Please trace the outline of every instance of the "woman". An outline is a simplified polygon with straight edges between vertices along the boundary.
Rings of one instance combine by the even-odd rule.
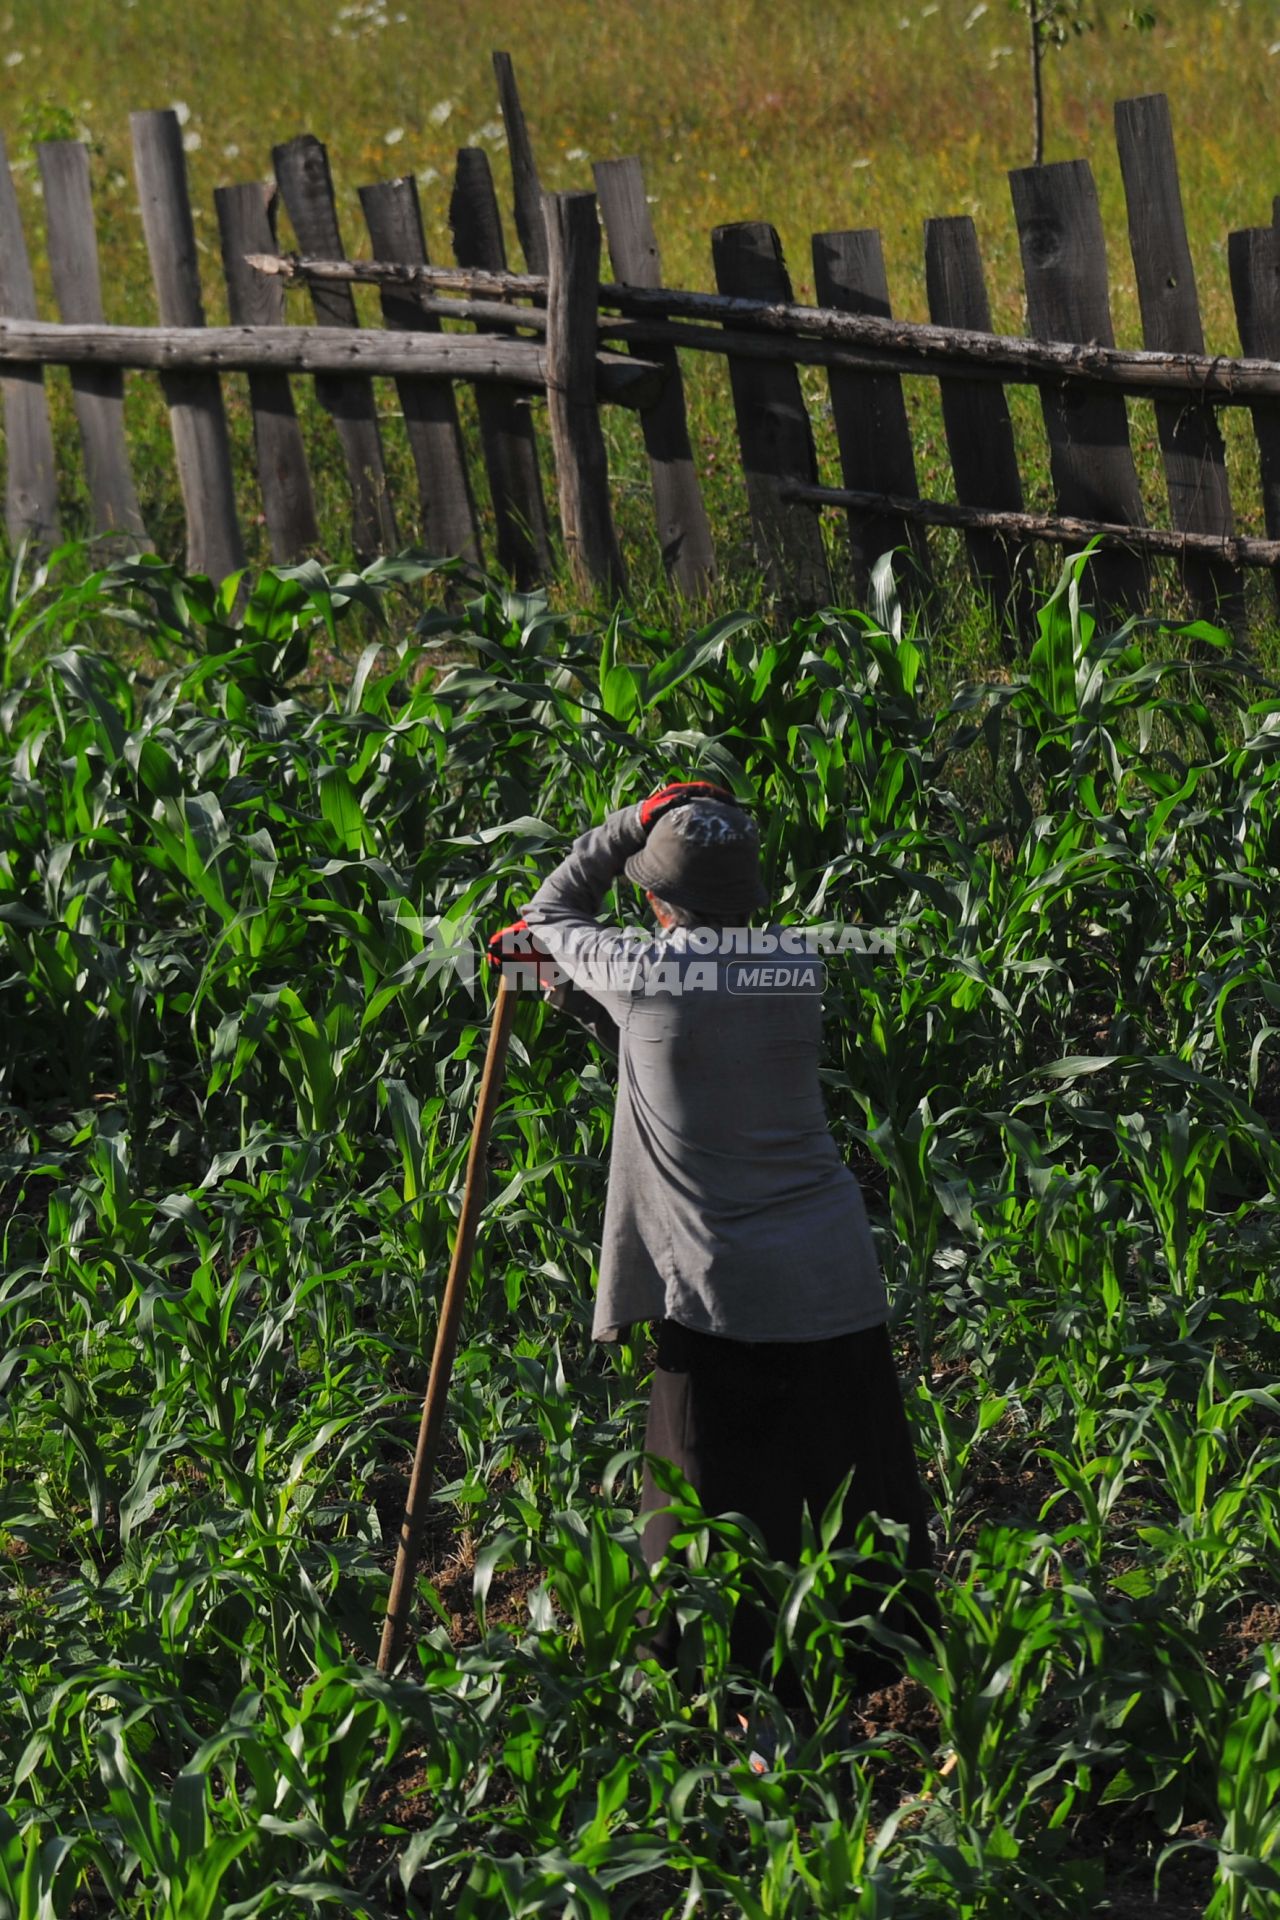
[[[644,1449],[678,1465],[710,1513],[741,1512],[758,1525],[772,1558],[798,1562],[805,1503],[817,1524],[844,1476],[854,1470],[837,1544],[848,1545],[868,1510],[908,1526],[907,1564],[927,1569],[931,1559],[926,1510],[887,1333],[887,1300],[861,1193],[829,1133],[820,1088],[822,965],[774,964],[779,930],[748,930],[749,916],[765,904],[755,823],[724,789],[699,781],[672,784],[580,835],[516,923],[554,965],[550,998],[616,1030],[619,1074],[593,1338],[610,1341],[639,1320],[653,1323],[658,1345]],[[608,887],[623,873],[643,888],[659,926],[655,937],[597,921]],[[766,1680],[774,1626],[758,1607],[739,1606],[730,1638],[733,1659]],[[677,1528],[646,1465],[644,1551],[651,1568],[666,1552]],[[850,1648],[849,1677],[854,1690],[881,1683],[898,1670],[873,1648]],[[679,1627],[669,1616],[651,1636],[650,1652],[674,1665]],[[788,1665],[775,1683],[784,1705],[802,1705],[798,1679]],[[932,1603],[917,1603],[914,1617],[897,1609],[891,1625],[935,1624]],[[510,952],[498,935],[490,951]]]

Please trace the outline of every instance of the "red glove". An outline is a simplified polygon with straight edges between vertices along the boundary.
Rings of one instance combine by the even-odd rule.
[[[494,933],[486,942],[486,953],[491,967],[498,972],[509,962],[537,963],[537,976],[539,987],[545,990],[559,984],[560,974],[555,962],[538,945],[525,920],[521,918]]]
[[[706,799],[736,805],[735,797],[728,789],[707,781],[694,780],[683,782],[673,782],[659,789],[640,803],[639,816],[641,826],[647,832],[662,815],[673,808],[693,801]]]

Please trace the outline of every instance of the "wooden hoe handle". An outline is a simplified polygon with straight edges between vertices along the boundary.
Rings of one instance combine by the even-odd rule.
[[[515,1006],[516,992],[504,977],[499,980],[468,1157],[461,1209],[443,1300],[415,1452],[414,1461],[376,1668],[383,1674],[391,1672],[403,1648],[426,1515],[430,1499],[436,1453],[442,1427],[460,1320],[485,1198],[487,1142],[494,1113],[502,1091],[506,1055]]]

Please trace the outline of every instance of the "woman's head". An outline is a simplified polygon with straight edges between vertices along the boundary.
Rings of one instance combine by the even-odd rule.
[[[669,811],[654,824],[643,847],[626,862],[625,873],[668,911],[681,915],[670,924],[723,925],[744,921],[768,900],[760,873],[758,829],[752,817],[739,805],[700,799]]]

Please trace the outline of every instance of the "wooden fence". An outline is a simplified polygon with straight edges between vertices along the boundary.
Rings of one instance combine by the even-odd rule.
[[[832,595],[819,511],[842,509],[858,577],[888,548],[906,548],[928,584],[927,525],[961,528],[975,580],[1019,631],[1030,609],[1029,541],[1104,543],[1093,564],[1096,596],[1123,609],[1149,602],[1151,556],[1174,555],[1199,610],[1235,626],[1243,619],[1242,568],[1267,566],[1280,587],[1280,245],[1274,225],[1230,234],[1228,263],[1244,358],[1206,357],[1165,97],[1119,102],[1115,118],[1144,338],[1140,351],[1114,346],[1105,243],[1092,175],[1082,160],[1012,172],[1030,337],[994,335],[975,227],[965,216],[925,224],[928,325],[894,319],[877,231],[827,231],[812,238],[817,307],[796,305],[776,230],[753,221],[713,231],[714,293],[665,289],[638,160],[597,163],[595,193],[543,194],[509,59],[494,56],[512,167],[515,225],[528,271],[510,272],[489,160],[480,148],[459,152],[449,214],[455,264],[429,264],[415,180],[405,177],[359,189],[371,257],[346,258],[325,147],[308,134],[273,150],[274,182],[222,187],[215,194],[230,326],[206,326],[180,129],[172,112],[132,116],[135,171],[160,324],[139,329],[105,325],[86,148],[62,141],[38,149],[57,323],[40,320],[16,194],[0,142],[0,343],[6,439],[6,512],[10,538],[57,536],[58,490],[42,366],[68,365],[94,527],[103,540],[148,545],[123,427],[124,369],[154,368],[164,389],[186,515],[188,567],[221,578],[245,564],[220,375],[247,372],[262,507],[274,559],[294,562],[319,544],[316,506],[290,378],[309,375],[339,437],[351,491],[353,547],[366,558],[400,543],[371,382],[394,378],[418,481],[423,544],[480,564],[485,558],[453,388],[473,385],[500,567],[526,586],[552,569],[551,527],[529,395],[546,396],[561,538],[579,583],[625,592],[626,567],[611,513],[601,404],[636,408],[647,448],[660,550],[673,580],[690,597],[707,589],[717,565],[684,404],[682,354],[726,355],[753,541],[771,582],[792,606],[818,604]],[[1265,540],[1236,536],[1217,407],[1248,406],[1260,449]],[[902,375],[937,378],[955,500],[921,499]],[[1039,388],[1057,511],[1027,513],[1005,387]],[[1169,502],[1166,528],[1145,524],[1125,397],[1153,399]],[[798,367],[826,368],[840,469],[838,486],[822,483]],[[384,326],[358,325],[353,283],[378,287]],[[286,325],[286,289],[308,293],[314,325]],[[275,217],[283,205],[298,252],[280,254]],[[601,217],[616,278],[601,280]]]

